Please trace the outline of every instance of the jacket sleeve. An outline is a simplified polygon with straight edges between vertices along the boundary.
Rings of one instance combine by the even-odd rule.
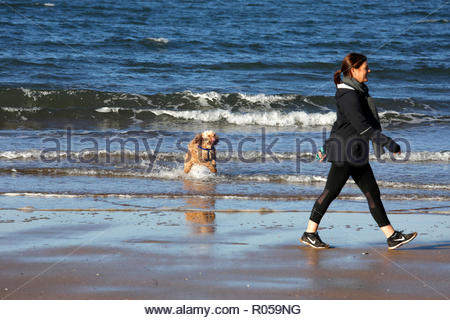
[[[339,100],[340,108],[350,123],[353,127],[358,133],[358,135],[364,137],[373,141],[383,146],[383,147],[387,147],[389,151],[395,153],[400,151],[400,146],[396,143],[389,137],[381,133],[381,130],[373,128],[365,117],[361,104],[359,95],[354,90],[343,95]]]

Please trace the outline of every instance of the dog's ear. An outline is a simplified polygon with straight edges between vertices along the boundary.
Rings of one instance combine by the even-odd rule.
[[[202,143],[202,134],[200,133],[196,135],[193,140],[194,143],[197,144],[201,145]]]
[[[219,137],[216,135],[214,135],[215,140],[213,144],[213,145],[217,145],[219,142]]]

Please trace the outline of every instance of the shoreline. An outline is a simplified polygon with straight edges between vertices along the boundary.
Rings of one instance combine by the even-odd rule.
[[[369,213],[331,213],[326,215],[320,229],[321,237],[335,248],[317,251],[298,242],[310,213],[303,212],[249,212],[222,213],[221,203],[211,203],[204,199],[188,200],[176,211],[139,211],[136,207],[149,205],[149,199],[132,199],[111,208],[112,204],[90,199],[89,206],[81,199],[33,199],[34,206],[73,207],[82,205],[93,210],[34,212],[3,210],[0,226],[0,299],[247,299],[447,299],[450,295],[450,274],[448,270],[450,242],[448,235],[449,223],[446,215],[425,214],[389,215],[393,225],[420,232],[418,238],[398,250],[388,251],[385,240]],[[233,208],[251,208],[242,200],[235,200]],[[355,203],[339,200],[339,207],[355,208]],[[310,207],[310,201],[297,201],[299,209]],[[125,204],[137,206],[123,212]]]

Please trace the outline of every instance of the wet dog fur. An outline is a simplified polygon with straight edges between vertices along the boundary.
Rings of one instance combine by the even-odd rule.
[[[184,172],[189,173],[191,169],[194,164],[206,166],[212,173],[217,173],[216,164],[216,155],[215,146],[219,141],[219,139],[215,132],[211,130],[208,130],[201,133],[197,134],[194,138],[188,145],[188,150],[184,158]]]

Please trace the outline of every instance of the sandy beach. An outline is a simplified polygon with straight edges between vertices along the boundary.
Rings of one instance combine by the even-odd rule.
[[[334,246],[331,250],[319,251],[303,246],[298,239],[309,216],[306,209],[311,205],[311,201],[297,201],[297,208],[305,208],[304,212],[291,212],[279,209],[287,204],[272,202],[272,213],[267,209],[239,212],[238,208],[257,208],[261,203],[255,202],[216,200],[215,210],[208,211],[208,202],[196,203],[197,211],[192,209],[192,200],[184,200],[184,206],[163,207],[164,199],[64,198],[18,197],[2,196],[2,203],[10,206],[1,208],[0,239],[0,299],[449,299],[450,289],[448,215],[417,212],[417,214],[390,214],[393,224],[419,231],[418,239],[398,250],[388,252],[383,236],[368,213],[356,213],[359,207],[363,212],[365,203],[337,202],[353,209],[354,213],[328,213],[321,229],[322,238]],[[229,207],[237,209],[232,214],[224,209]]]
[[[337,312],[322,303],[327,299],[343,306],[340,300],[391,300],[401,318],[430,318],[421,314],[439,310],[429,304],[443,304],[450,296],[450,145],[450,82],[448,1],[257,1],[74,1],[10,1],[0,4],[1,45],[0,70],[0,299],[12,308],[8,318],[18,318],[17,310],[30,310],[30,320],[39,313],[32,306],[58,301],[57,320],[71,315],[77,303],[117,300],[200,300],[264,300],[301,300],[318,305],[301,315],[316,319],[315,310]],[[319,252],[300,243],[314,203],[322,193],[332,164],[315,158],[337,127],[368,139],[368,124],[399,143],[402,153],[385,153],[378,159],[371,145],[368,156],[389,218],[396,231],[417,232],[418,238],[398,250],[388,251],[385,237],[368,211],[376,193],[362,192],[352,178],[329,208],[319,227],[320,237],[333,248]],[[193,167],[187,175],[183,169],[190,142],[206,130],[214,130],[220,142],[214,151],[201,142],[198,149],[211,163],[216,154],[217,174],[204,166]],[[353,77],[355,89],[361,89],[360,105],[336,106],[337,76],[341,73]],[[363,305],[363,317],[396,316],[374,306],[387,301],[373,301],[370,307]],[[343,66],[342,59],[352,51],[368,58]],[[413,299],[425,300],[421,311]],[[378,202],[371,212],[382,212]],[[406,299],[411,309],[397,300]],[[92,313],[78,318],[93,319]],[[129,312],[120,318],[134,318]],[[324,150],[332,161],[332,151]],[[41,316],[48,318],[49,307]],[[343,113],[349,122],[340,120]],[[102,309],[98,314],[108,318]]]

